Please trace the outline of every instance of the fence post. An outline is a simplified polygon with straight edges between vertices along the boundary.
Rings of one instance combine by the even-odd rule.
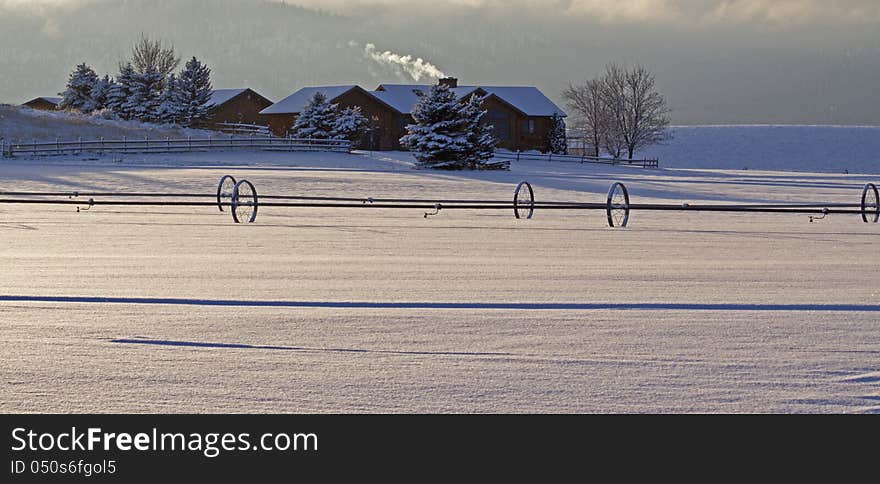
[[[83,152],[83,142],[82,137],[80,137],[78,138],[79,144],[79,154],[82,154]]]
[[[147,136],[146,135],[144,140],[145,142],[145,146],[144,151],[147,153],[149,153],[149,140]]]
[[[122,140],[123,142],[123,153],[127,153],[127,141],[126,136],[123,136]]]
[[[551,150],[548,154],[548,162],[552,162],[552,156],[553,154]]]
[[[167,135],[166,137],[166,143],[167,151],[170,152],[171,150],[171,146],[170,139]]]
[[[191,136],[188,136],[187,140],[188,142],[188,151],[191,152],[192,152],[192,143]]]
[[[100,143],[101,141],[100,150],[100,154],[104,155],[103,154],[104,150],[104,136],[100,137]]]
[[[516,161],[519,162],[520,160],[520,150],[517,150],[516,153]]]
[[[56,137],[56,154],[60,154],[60,138],[58,137]]]

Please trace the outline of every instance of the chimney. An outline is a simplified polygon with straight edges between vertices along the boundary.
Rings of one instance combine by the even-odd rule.
[[[458,79],[453,77],[447,77],[443,78],[440,78],[438,82],[439,85],[444,85],[448,87],[449,88],[457,88]]]

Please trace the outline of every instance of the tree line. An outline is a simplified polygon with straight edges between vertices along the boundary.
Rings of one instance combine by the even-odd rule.
[[[59,105],[60,109],[75,110],[85,114],[100,113],[128,120],[194,126],[207,119],[210,99],[213,91],[210,79],[211,70],[194,56],[186,62],[183,69],[174,74],[182,60],[175,54],[173,46],[166,46],[161,42],[142,35],[138,42],[133,46],[130,59],[119,64],[119,71],[114,79],[107,75],[100,77],[85,63],[78,65],[70,75]]]
[[[579,84],[571,84],[561,93],[574,120],[573,126],[581,132],[585,146],[590,147],[593,156],[599,157],[604,153],[618,159],[625,153],[630,160],[638,150],[669,139],[669,109],[665,99],[656,89],[655,76],[642,65],[627,67],[612,63],[607,66],[603,74]]]

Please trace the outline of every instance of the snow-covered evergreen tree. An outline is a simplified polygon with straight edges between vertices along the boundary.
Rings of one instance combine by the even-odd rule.
[[[557,114],[554,114],[550,120],[550,125],[548,135],[548,143],[547,150],[553,154],[567,154],[566,124],[563,118]]]
[[[102,110],[108,107],[110,92],[114,84],[113,80],[107,74],[104,77],[97,80],[91,91],[91,95],[95,110]]]
[[[95,110],[96,108],[92,95],[92,90],[99,79],[95,71],[86,64],[82,63],[76,67],[69,77],[66,89],[63,93],[58,93],[62,96],[62,100],[59,105],[59,109],[73,109],[78,110],[84,113],[89,113]]]
[[[109,90],[107,100],[107,107],[111,109],[116,115],[123,119],[132,119],[132,113],[129,109],[129,98],[133,95],[135,71],[131,64],[130,63],[120,66],[120,71],[115,81]]]
[[[462,155],[467,169],[493,170],[509,170],[509,160],[490,161],[494,156],[497,140],[494,135],[492,126],[483,122],[483,118],[486,113],[481,107],[482,100],[477,96],[472,96],[467,102],[460,104],[459,113],[466,122],[466,134],[467,144]]]
[[[210,79],[211,70],[194,57],[188,61],[178,77],[179,87],[179,98],[181,105],[181,119],[184,124],[190,126],[198,124],[207,118],[209,108],[208,104],[212,94],[212,87]]]
[[[293,137],[298,138],[327,139],[336,137],[337,105],[330,103],[323,92],[318,91],[312,96],[307,105],[297,117],[293,126],[290,130]]]
[[[362,138],[369,128],[369,121],[366,117],[362,115],[361,110],[359,106],[346,108],[339,113],[335,121],[334,126],[335,136],[344,138],[355,143]]]
[[[165,80],[163,91],[160,97],[157,112],[156,120],[161,123],[170,124],[176,124],[181,122],[183,118],[183,105],[181,101],[180,83],[176,75],[172,73]]]
[[[132,118],[146,122],[152,122],[157,121],[161,95],[164,82],[164,76],[156,70],[150,69],[143,73],[139,73],[135,72],[132,79],[131,94],[127,101],[123,104],[124,108],[129,112]]]
[[[431,86],[429,93],[421,98],[414,108],[412,115],[416,123],[407,126],[407,134],[400,139],[401,144],[413,151],[419,165],[423,167],[439,169],[463,169],[468,165],[463,156],[469,145],[467,131],[469,121],[462,116],[459,104],[454,93],[445,85]]]

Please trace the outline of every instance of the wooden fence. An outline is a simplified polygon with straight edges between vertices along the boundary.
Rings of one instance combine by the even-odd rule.
[[[35,142],[28,143],[20,142],[3,142],[0,151],[3,157],[11,157],[19,155],[44,156],[86,153],[165,153],[245,150],[286,151],[324,151],[350,153],[352,146],[348,140],[338,139],[309,139],[253,137],[233,137],[227,138],[148,139],[94,140],[88,141],[80,139],[75,141]]]
[[[620,165],[637,166],[645,168],[659,168],[659,159],[648,159],[634,160],[626,159],[597,157],[582,155],[563,155],[548,153],[548,154],[512,152],[497,151],[494,157],[514,161],[526,160],[535,161],[549,161],[587,163],[614,165]]]

